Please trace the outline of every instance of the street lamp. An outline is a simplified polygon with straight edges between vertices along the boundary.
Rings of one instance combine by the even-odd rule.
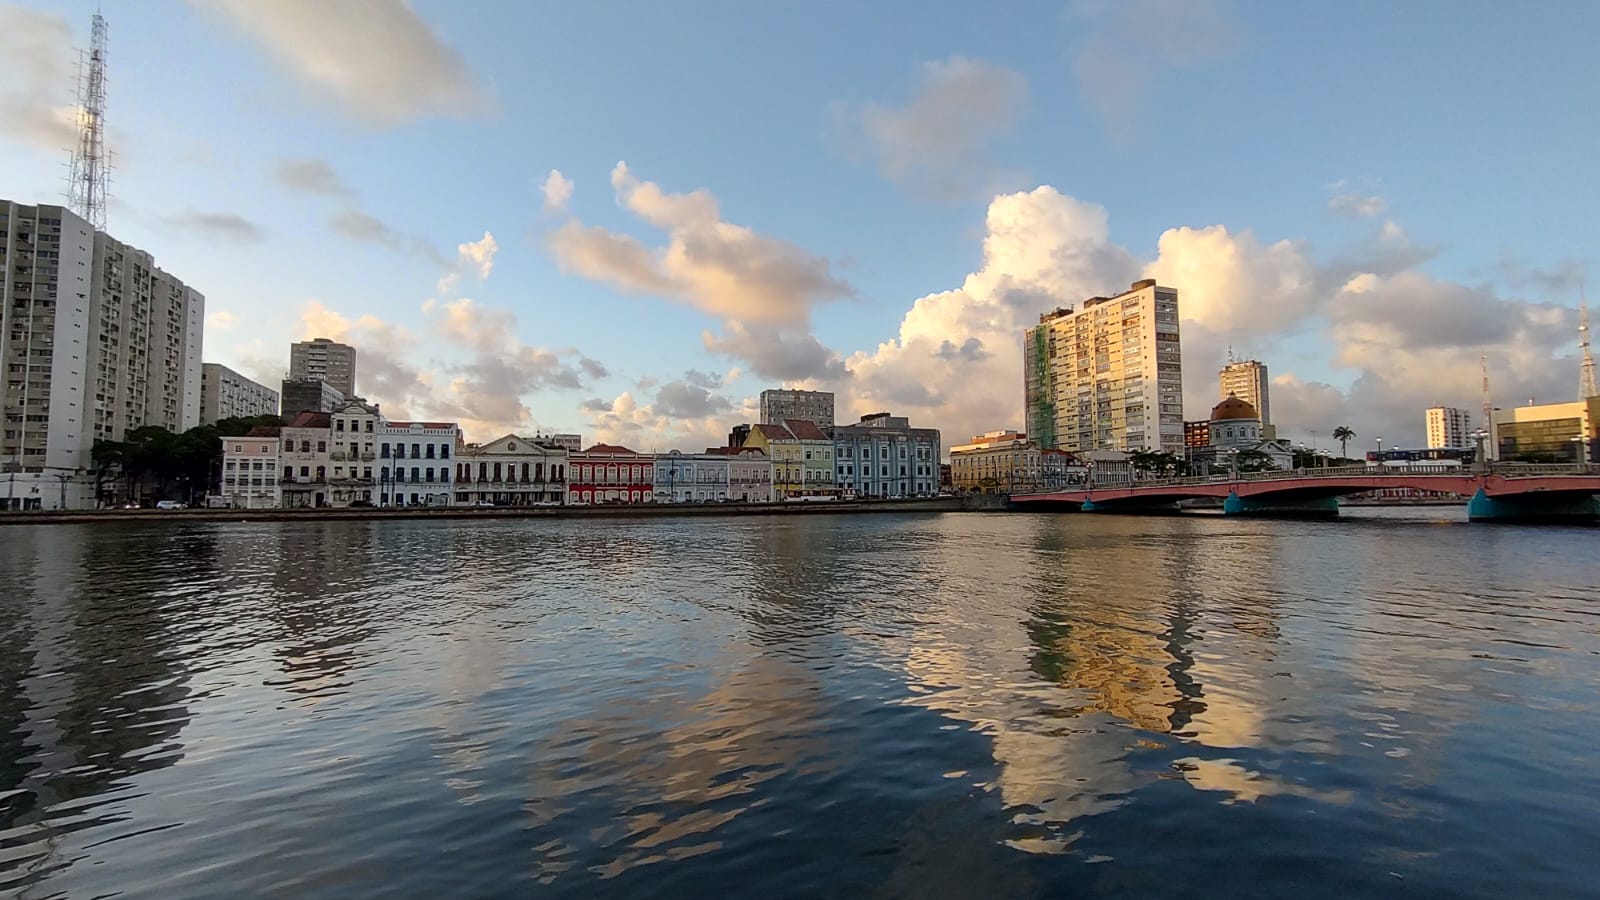
[[[1376,436],[1377,449],[1380,454],[1382,453],[1382,444],[1383,440],[1382,436]]]
[[[1485,430],[1480,428],[1471,435],[1476,440],[1476,463],[1486,471],[1489,463],[1487,452],[1486,441],[1490,434]]]
[[[1239,476],[1238,463],[1238,457],[1239,449],[1235,446],[1228,448],[1230,480],[1237,480]]]

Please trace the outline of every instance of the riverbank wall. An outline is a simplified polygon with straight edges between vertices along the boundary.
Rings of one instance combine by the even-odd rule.
[[[80,510],[0,513],[0,525],[214,522],[464,519],[476,520],[542,518],[685,518],[715,516],[775,516],[892,513],[939,513],[964,511],[964,497],[931,498],[933,499],[751,504],[652,504],[556,507],[446,507],[279,509]]]

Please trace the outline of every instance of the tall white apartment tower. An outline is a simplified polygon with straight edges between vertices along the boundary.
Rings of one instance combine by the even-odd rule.
[[[761,392],[759,400],[760,418],[761,423],[783,423],[790,418],[813,422],[823,429],[833,428],[835,421],[835,396],[832,392],[791,389],[768,389]]]
[[[1098,450],[1183,452],[1183,420],[1182,373],[1177,290],[1143,279],[1118,296],[1090,298],[1078,310],[1060,308],[1040,316],[1040,324],[1025,331],[1024,392],[1027,433],[1044,447],[1077,452]]]
[[[4,418],[0,441],[0,508],[50,508],[82,504],[81,487],[67,482],[88,464],[86,374],[92,364],[91,291],[94,231],[84,219],[58,205],[29,206],[0,199],[0,357],[6,369],[0,401]],[[63,505],[62,493],[72,494]]]
[[[313,378],[327,382],[347,398],[355,396],[356,372],[356,352],[354,347],[325,338],[316,338],[312,340],[293,343],[291,347],[289,380]]]
[[[1469,412],[1464,409],[1442,406],[1437,406],[1426,409],[1427,442],[1429,448],[1443,448],[1472,449],[1475,445],[1472,435]]]
[[[1256,410],[1264,428],[1271,425],[1268,366],[1256,360],[1233,360],[1231,352],[1229,362],[1219,372],[1219,400],[1224,400],[1231,394],[1251,404]]]

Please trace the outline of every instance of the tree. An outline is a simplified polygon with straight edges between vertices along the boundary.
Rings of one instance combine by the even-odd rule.
[[[1347,449],[1347,442],[1357,437],[1356,432],[1346,426],[1341,425],[1335,428],[1332,433],[1333,438],[1341,443],[1341,458],[1348,458]]]
[[[1137,451],[1130,454],[1129,461],[1132,467],[1137,470],[1161,476],[1172,476],[1182,473],[1184,466],[1184,461],[1174,454],[1156,451]]]
[[[1241,473],[1269,471],[1279,469],[1267,453],[1256,449],[1244,449],[1237,454],[1236,461],[1237,471]]]

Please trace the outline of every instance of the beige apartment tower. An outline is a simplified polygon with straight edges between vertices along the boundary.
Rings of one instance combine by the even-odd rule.
[[[1269,437],[1266,433],[1271,427],[1269,388],[1270,381],[1267,365],[1256,360],[1234,360],[1230,350],[1229,361],[1219,372],[1219,401],[1227,399],[1231,395],[1250,404],[1257,411],[1263,427],[1263,436]]]
[[[289,380],[314,378],[327,382],[347,398],[355,396],[356,374],[356,351],[352,346],[336,342],[326,338],[317,338],[307,341],[298,342],[291,345]]]
[[[1042,448],[1081,452],[1095,450],[1182,452],[1184,443],[1181,352],[1179,333],[1178,291],[1145,279],[1118,296],[1090,298],[1078,310],[1059,308],[1040,316],[1040,323],[1026,331],[1024,361],[1026,431]]]
[[[1437,406],[1426,409],[1427,448],[1473,449],[1475,445],[1468,410],[1443,406]]]

